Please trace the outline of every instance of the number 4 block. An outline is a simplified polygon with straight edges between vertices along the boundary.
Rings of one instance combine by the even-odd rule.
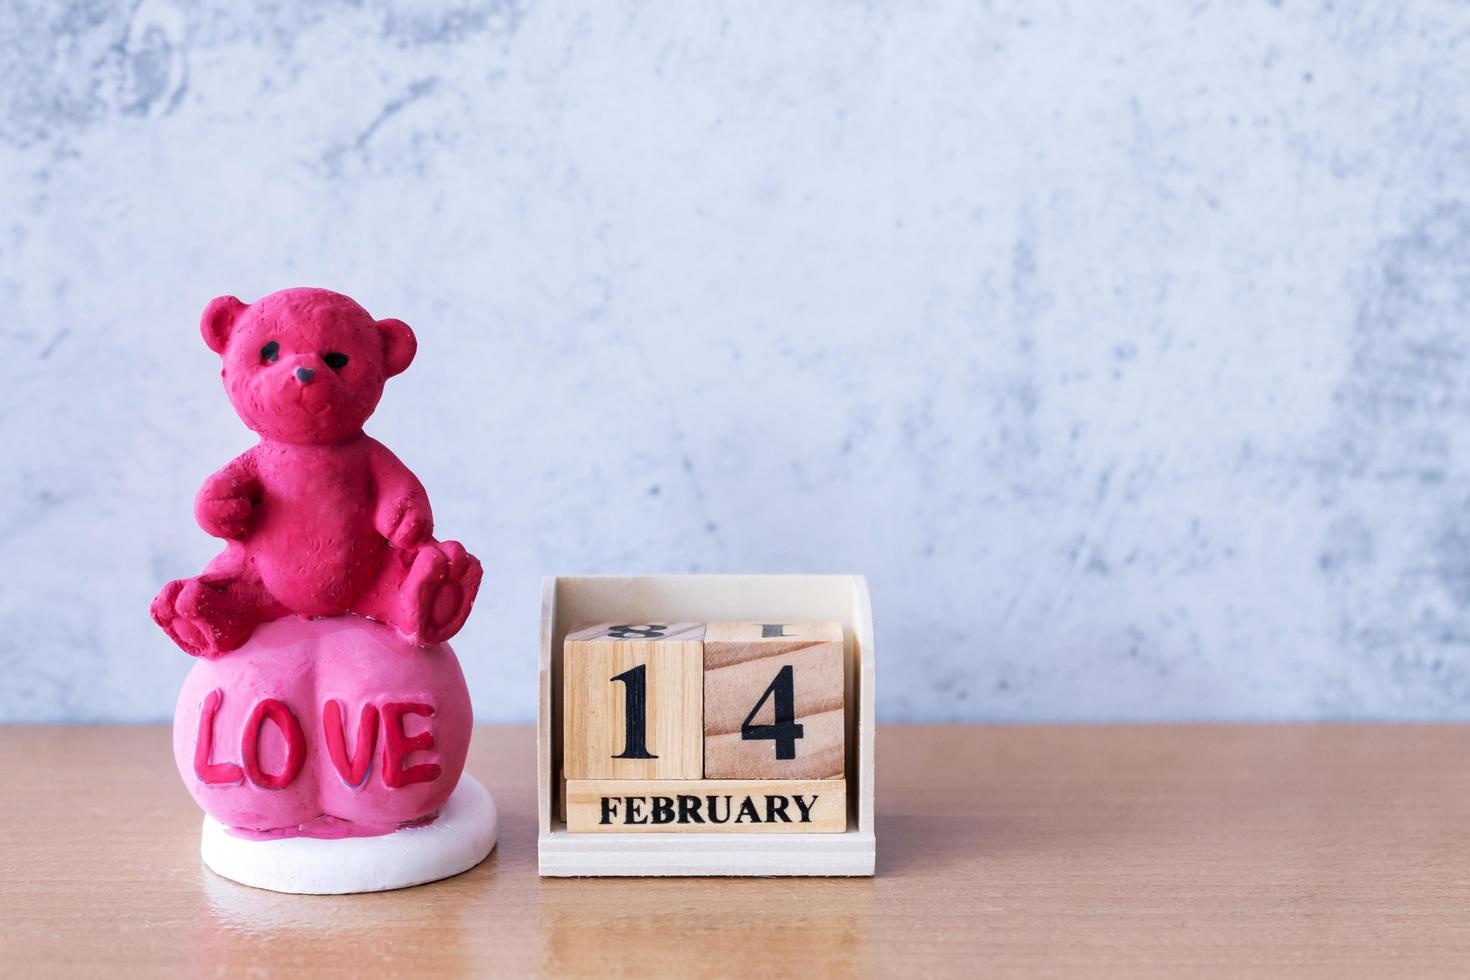
[[[578,628],[566,636],[563,652],[563,762],[565,779],[698,779],[702,773],[702,657],[703,623],[606,624]]]
[[[707,624],[703,643],[704,777],[711,779],[827,779],[843,777],[845,760],[844,653],[842,627],[834,622],[763,623],[723,622]]]

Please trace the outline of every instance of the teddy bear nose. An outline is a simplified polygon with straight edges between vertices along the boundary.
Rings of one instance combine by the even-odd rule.
[[[316,371],[312,369],[297,367],[294,372],[296,379],[304,384],[310,382],[315,375]]]

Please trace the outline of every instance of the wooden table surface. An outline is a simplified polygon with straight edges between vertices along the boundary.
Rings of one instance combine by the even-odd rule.
[[[340,897],[283,896],[239,886],[202,869],[197,854],[200,818],[173,768],[167,731],[160,727],[0,727],[5,788],[0,813],[0,974],[16,975],[280,974],[708,975],[1265,976],[1465,976],[1470,967],[1470,726],[882,727],[878,737],[878,876],[874,879],[540,879],[536,873],[532,728],[479,728],[467,767],[493,791],[501,808],[501,840],[488,862],[456,879],[393,893]]]

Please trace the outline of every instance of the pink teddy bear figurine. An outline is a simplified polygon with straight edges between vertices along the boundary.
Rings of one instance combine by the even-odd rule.
[[[152,618],[189,654],[213,659],[244,644],[258,625],[287,616],[326,617],[350,612],[390,624],[422,647],[451,638],[465,623],[481,581],[481,564],[457,542],[435,540],[429,500],[421,483],[392,452],[362,431],[389,378],[404,371],[415,357],[416,341],[410,326],[396,319],[375,320],[349,297],[322,289],[300,288],[278,291],[248,306],[232,296],[216,298],[205,309],[200,326],[207,345],[221,356],[223,385],[240,419],[261,437],[258,444],[207,479],[195,500],[198,525],[228,544],[198,577],[170,582],[151,603]]]

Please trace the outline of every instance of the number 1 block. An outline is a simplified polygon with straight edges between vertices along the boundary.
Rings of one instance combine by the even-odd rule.
[[[829,779],[843,777],[845,761],[844,652],[842,626],[834,622],[777,623],[727,622],[707,624],[704,640],[704,776],[711,779]]]
[[[702,774],[702,658],[704,625],[696,623],[660,624],[608,624],[577,628],[566,636],[563,651],[563,762],[565,779],[693,779]]]

